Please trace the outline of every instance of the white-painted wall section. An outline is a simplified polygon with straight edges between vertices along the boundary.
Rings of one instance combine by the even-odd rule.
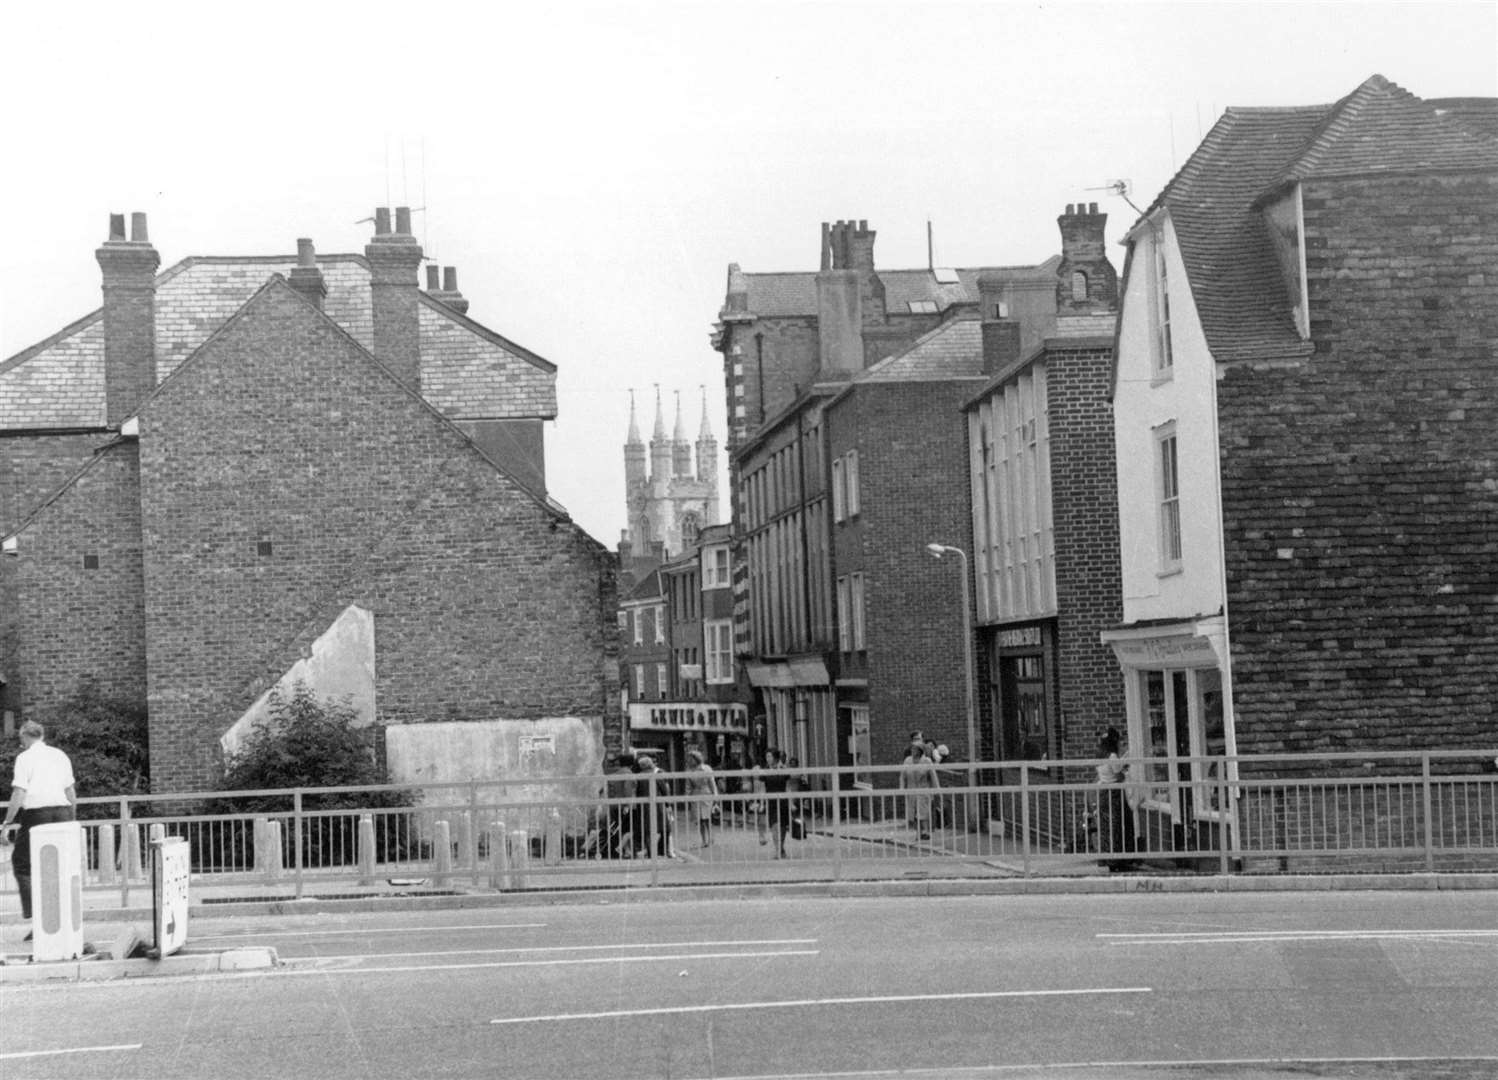
[[[1124,623],[1212,614],[1222,609],[1221,522],[1218,476],[1219,455],[1214,386],[1216,368],[1203,333],[1169,216],[1162,213],[1139,229],[1122,296],[1114,406],[1118,470]],[[1173,422],[1177,438],[1180,502],[1181,559],[1178,570],[1162,571],[1159,513],[1160,467],[1156,439],[1160,428]],[[1173,360],[1171,374],[1159,377],[1154,370],[1156,304],[1153,244],[1163,241],[1166,260]]]

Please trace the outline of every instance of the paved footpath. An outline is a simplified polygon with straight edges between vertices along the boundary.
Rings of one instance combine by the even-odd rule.
[[[536,866],[520,888],[495,888],[486,877],[456,873],[446,880],[408,874],[361,885],[349,878],[304,881],[300,898],[290,877],[272,883],[259,879],[192,886],[189,916],[193,921],[233,917],[389,910],[442,910],[521,905],[609,902],[625,894],[631,902],[812,896],[881,897],[1079,893],[1498,889],[1498,873],[1414,873],[1287,875],[1178,873],[1164,862],[1112,875],[1088,854],[1026,856],[1011,840],[975,834],[937,835],[925,842],[900,825],[844,823],[836,835],[819,828],[801,842],[788,841],[788,859],[775,859],[772,848],[760,844],[753,829],[719,829],[712,849],[693,848],[680,838],[680,857],[571,865],[564,871]],[[13,882],[7,871],[0,912],[0,984],[54,978],[91,979],[158,974],[197,974],[273,964],[274,956],[192,950],[163,960],[96,958],[45,964],[32,963]],[[150,883],[87,889],[83,896],[85,941],[106,954],[127,928],[149,940],[152,916]],[[859,858],[848,857],[849,844],[856,844]]]

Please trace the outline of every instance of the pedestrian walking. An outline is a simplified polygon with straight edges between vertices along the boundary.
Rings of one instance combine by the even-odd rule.
[[[713,772],[700,751],[694,749],[687,752],[687,768],[686,787],[688,820],[697,826],[701,848],[711,847],[713,836],[713,816],[719,792]]]
[[[912,821],[920,839],[930,839],[933,794],[940,786],[936,766],[930,758],[923,744],[916,743],[911,746],[910,756],[906,764],[902,765],[899,784],[901,788],[911,792],[907,797],[907,815]]]
[[[64,752],[45,743],[45,727],[34,721],[27,721],[20,727],[19,736],[23,749],[15,760],[11,796],[0,832],[0,840],[14,844],[11,857],[12,869],[19,891],[23,920],[30,922],[32,914],[30,843],[30,829],[38,825],[75,820],[76,793],[74,776],[70,760]],[[33,934],[28,929],[24,940],[30,940]]]
[[[1099,849],[1101,853],[1133,855],[1135,849],[1134,813],[1127,796],[1126,784],[1129,779],[1129,766],[1122,756],[1122,740],[1118,729],[1110,726],[1101,738],[1099,745],[1100,760],[1096,768],[1097,781],[1100,786],[1098,804],[1098,827]],[[1099,864],[1114,873],[1135,867],[1134,860],[1101,859]]]
[[[786,757],[778,748],[769,748],[766,757],[766,769],[759,780],[764,790],[769,834],[775,842],[777,858],[787,858],[785,842],[790,826],[792,811],[786,792],[793,777],[786,767]]]

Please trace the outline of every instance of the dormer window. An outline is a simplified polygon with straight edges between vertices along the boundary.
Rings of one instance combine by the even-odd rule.
[[[1264,212],[1297,332],[1303,340],[1309,338],[1308,300],[1303,233],[1303,211],[1300,186],[1297,184],[1292,191],[1277,201],[1266,206]]]

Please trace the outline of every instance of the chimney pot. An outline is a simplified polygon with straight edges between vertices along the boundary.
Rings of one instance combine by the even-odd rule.
[[[109,228],[109,241],[125,241],[126,237],[125,228],[125,214],[111,214]]]
[[[1073,216],[1075,211],[1074,204],[1066,204],[1065,210],[1064,212],[1065,216]]]
[[[439,267],[435,265],[427,265],[426,270],[427,283],[426,287],[428,292],[434,292],[439,290]]]
[[[133,212],[131,216],[131,238],[132,242],[148,243],[147,216],[145,212]]]
[[[411,235],[411,213],[409,207],[396,207],[395,211],[396,219],[395,232],[400,235]]]
[[[390,223],[390,208],[382,207],[375,210],[375,229],[376,235],[385,235],[389,234],[391,230]]]
[[[457,283],[456,268],[452,266],[444,267],[443,274],[443,287],[444,291],[454,293],[459,291]]]
[[[1094,215],[1098,213],[1098,205],[1095,201],[1089,204],[1089,213]]]
[[[311,268],[316,266],[316,259],[313,241],[309,238],[297,238],[297,263],[299,267]]]

